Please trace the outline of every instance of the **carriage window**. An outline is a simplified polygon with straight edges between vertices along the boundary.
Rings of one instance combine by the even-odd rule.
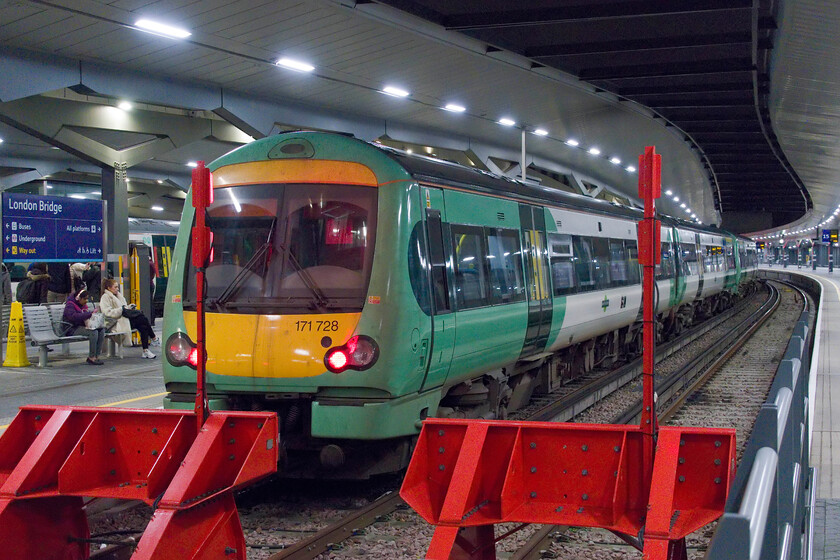
[[[637,241],[633,240],[625,240],[624,243],[627,251],[629,284],[639,284],[641,281],[641,273],[638,258],[638,252]]]
[[[452,224],[451,229],[454,259],[456,303],[459,310],[485,306],[489,304],[488,291],[488,284],[486,274],[486,262],[482,228],[477,227],[457,225]]]
[[[609,239],[610,265],[610,275],[612,286],[615,287],[624,286],[630,284],[629,267],[626,255],[624,241],[617,239]]]
[[[661,245],[661,262],[655,268],[655,276],[656,280],[660,280],[672,278],[674,277],[675,271],[673,255],[670,242],[663,242]]]
[[[730,244],[725,246],[725,251],[726,258],[725,261],[725,266],[724,270],[735,270],[736,266],[733,246]]]
[[[609,240],[602,238],[592,238],[593,258],[593,266],[595,281],[595,285],[598,290],[606,289],[610,287],[610,253]]]
[[[489,267],[492,303],[509,303],[524,300],[526,296],[522,269],[521,252],[518,232],[514,230],[494,229],[487,229],[487,243],[488,249],[487,260]]]
[[[723,249],[719,246],[704,246],[705,254],[705,272],[719,272],[724,270],[723,265]]]
[[[595,289],[595,279],[593,259],[593,253],[590,238],[577,236],[573,236],[573,244],[575,255],[573,259],[579,291],[590,291]]]
[[[695,243],[683,243],[679,244],[683,266],[683,275],[699,275],[699,264],[697,260],[697,253]]]
[[[568,235],[552,234],[548,234],[550,261],[552,274],[553,292],[555,296],[562,296],[572,294],[577,291],[577,284],[575,270],[572,236]]]

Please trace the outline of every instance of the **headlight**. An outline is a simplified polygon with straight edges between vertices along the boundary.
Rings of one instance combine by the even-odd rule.
[[[377,361],[379,352],[378,346],[373,339],[365,335],[359,335],[351,337],[343,346],[331,348],[326,354],[324,358],[324,362],[328,370],[334,373],[340,373],[348,369],[360,370],[365,370],[371,367]]]
[[[176,332],[169,337],[166,343],[166,350],[165,352],[167,360],[171,365],[178,367],[186,365],[194,369],[197,367],[198,353],[196,346],[184,332]]]

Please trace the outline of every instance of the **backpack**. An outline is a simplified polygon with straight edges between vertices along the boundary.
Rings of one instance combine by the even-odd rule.
[[[28,278],[26,278],[19,282],[16,289],[16,298],[19,303],[38,303],[39,297],[37,290],[36,282],[35,282]]]

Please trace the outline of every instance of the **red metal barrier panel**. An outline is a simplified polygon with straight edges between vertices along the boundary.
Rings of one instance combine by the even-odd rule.
[[[23,408],[0,439],[0,546],[9,558],[86,559],[88,546],[72,541],[89,536],[82,497],[100,497],[141,500],[151,505],[159,500],[159,505],[132,558],[245,558],[244,541],[231,491],[275,472],[278,458],[278,424],[274,413],[224,412],[213,413],[197,435],[194,411],[178,411],[29,406]]]
[[[400,494],[427,521],[438,526],[427,557],[431,559],[490,558],[488,548],[494,550],[493,532],[464,532],[463,528],[488,526],[505,522],[552,524],[603,528],[636,537],[642,530],[653,539],[664,539],[666,544],[681,538],[717,518],[722,513],[734,469],[734,431],[698,428],[661,428],[651,484],[642,483],[642,433],[638,426],[426,419]]]

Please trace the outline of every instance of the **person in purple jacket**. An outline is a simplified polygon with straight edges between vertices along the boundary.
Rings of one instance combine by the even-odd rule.
[[[71,293],[67,298],[63,315],[64,321],[72,325],[68,328],[67,335],[78,335],[87,337],[89,341],[89,355],[86,361],[90,365],[104,365],[99,356],[103,345],[105,328],[90,329],[86,327],[86,321],[92,317],[93,313],[87,310],[88,293],[86,289],[82,289],[77,292]]]

